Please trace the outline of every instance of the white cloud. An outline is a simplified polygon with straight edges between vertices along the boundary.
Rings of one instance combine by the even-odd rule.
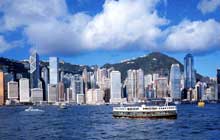
[[[201,0],[198,5],[197,7],[203,14],[210,13],[214,11],[218,8],[220,8],[220,0]]]
[[[0,53],[4,52],[12,48],[14,47],[6,41],[3,36],[0,35]]]
[[[220,23],[212,19],[205,21],[184,21],[175,26],[165,26],[169,24],[169,20],[159,16],[156,9],[157,4],[160,4],[160,0],[106,0],[103,6],[103,10],[93,17],[90,16],[84,13],[79,13],[72,15],[69,13],[65,1],[61,0],[13,0],[15,1],[7,0],[3,1],[0,1],[0,12],[4,13],[3,17],[0,21],[0,25],[4,26],[5,31],[12,31],[19,27],[24,27],[23,33],[24,37],[27,41],[26,43],[31,44],[32,48],[42,54],[73,55],[83,52],[100,49],[101,50],[112,50],[135,49],[163,51],[187,51],[204,52],[219,46],[220,35]],[[163,2],[167,4],[166,0]],[[164,26],[165,29],[160,28]]]
[[[79,53],[77,52],[85,51],[86,47],[85,49],[82,42],[83,41],[81,37],[82,31],[87,24],[90,19],[90,17],[89,16],[82,13],[78,13],[78,14],[69,17],[64,21],[66,22],[55,20],[44,23],[31,24],[31,25],[26,28],[25,29],[25,33],[28,37],[28,42],[33,46],[35,47],[31,48],[36,50],[40,53],[47,54],[70,54],[68,55]]]
[[[143,44],[149,47],[156,47],[155,41],[160,35],[161,31],[159,26],[166,24],[167,20],[158,16],[155,7],[158,1],[152,0],[123,0],[117,1],[107,0],[103,7],[103,12],[95,16],[92,21],[90,21],[88,25],[85,29],[83,34],[86,42],[89,47],[94,49],[99,48],[104,48],[109,47],[106,49],[118,49],[126,46],[130,44],[139,43]]]
[[[173,51],[188,51],[200,53],[198,52],[204,52],[208,51],[212,49],[220,48],[220,23],[212,19],[209,20],[205,21],[193,21],[193,22],[186,20],[182,22],[178,25],[167,29],[166,34],[166,38],[165,43],[166,49]]]
[[[16,29],[16,27],[27,25],[34,23],[45,22],[52,19],[61,17],[67,14],[67,9],[66,4],[64,0],[16,0],[10,1],[12,0],[5,0],[0,2],[0,12],[4,12],[4,18],[3,16],[4,21],[3,25],[6,30],[12,30]]]

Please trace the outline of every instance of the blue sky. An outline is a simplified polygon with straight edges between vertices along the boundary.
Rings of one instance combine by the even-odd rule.
[[[97,64],[101,66],[106,63],[116,63],[122,60],[144,55],[154,51],[158,51],[174,57],[183,63],[183,58],[186,53],[192,53],[195,57],[195,68],[201,74],[214,77],[216,74],[216,68],[220,67],[220,63],[217,58],[220,58],[220,0],[116,0],[46,0],[12,0],[5,0],[0,2],[0,56],[19,60],[28,58],[31,51],[38,50],[41,59],[46,60],[50,56],[58,56],[63,60],[76,64],[83,64],[92,65]]]

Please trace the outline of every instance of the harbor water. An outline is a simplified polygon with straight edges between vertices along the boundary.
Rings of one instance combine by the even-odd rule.
[[[187,139],[196,140],[220,140],[220,104],[207,104],[203,109],[194,104],[183,104],[177,106],[178,111],[178,115],[177,119],[140,119],[112,118],[112,106],[70,106],[66,109],[61,109],[55,106],[51,106],[33,107],[43,110],[38,112],[25,112],[24,110],[28,108],[28,106],[24,106],[0,107],[0,140],[63,140],[84,140],[88,139],[101,140],[105,139],[114,140],[150,140],[154,139],[165,140],[183,140]]]

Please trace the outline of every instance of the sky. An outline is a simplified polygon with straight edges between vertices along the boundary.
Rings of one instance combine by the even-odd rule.
[[[116,63],[126,59],[133,58],[145,55],[155,51],[164,53],[179,60],[182,64],[184,56],[188,53],[192,53],[194,56],[196,70],[202,75],[214,77],[216,74],[216,70],[220,65],[220,33],[220,0],[46,0],[0,0],[0,56],[19,60],[28,59],[31,51],[38,51],[41,60],[46,60],[51,56],[58,56],[62,60],[75,64],[88,65],[94,65],[96,64],[100,66],[106,63]]]

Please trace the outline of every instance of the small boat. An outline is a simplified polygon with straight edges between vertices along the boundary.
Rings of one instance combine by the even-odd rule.
[[[113,117],[118,117],[135,118],[161,118],[176,119],[177,117],[177,110],[176,106],[170,106],[166,105],[162,106],[152,106],[140,105],[142,106],[138,106],[120,107],[113,107]]]
[[[174,101],[174,104],[177,105],[181,104],[181,102],[179,101]]]
[[[205,106],[205,102],[203,101],[199,101],[198,103],[198,107],[204,107]]]
[[[38,109],[34,109],[34,108],[30,106],[29,108],[25,109],[25,112],[43,112],[43,110]]]
[[[59,105],[60,109],[67,109],[67,105],[64,103],[62,103]]]

